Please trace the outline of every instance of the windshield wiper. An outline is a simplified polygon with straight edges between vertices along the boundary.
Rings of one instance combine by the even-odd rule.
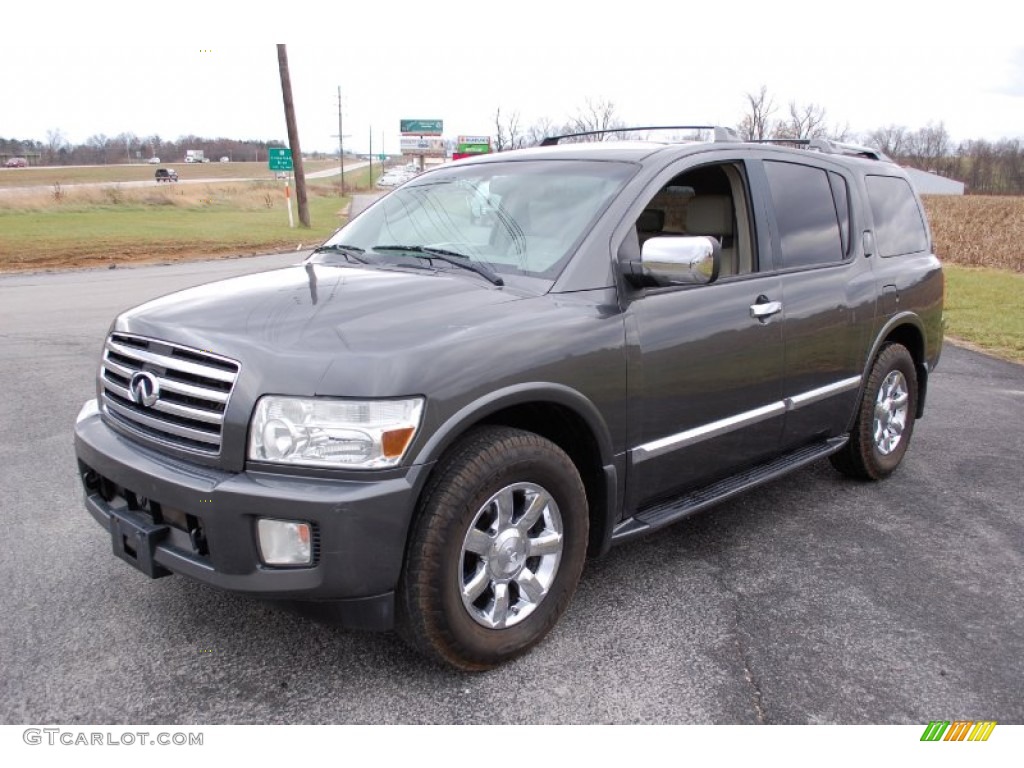
[[[498,286],[504,286],[504,281],[495,271],[484,265],[473,261],[466,255],[445,249],[416,245],[376,245],[370,250],[379,251],[402,251],[410,253],[417,257],[429,260],[436,259],[473,271]]]
[[[335,252],[340,253],[349,259],[358,263],[367,264],[369,261],[361,256],[365,253],[364,249],[354,245],[338,244],[325,244],[314,249],[311,255],[324,252]]]

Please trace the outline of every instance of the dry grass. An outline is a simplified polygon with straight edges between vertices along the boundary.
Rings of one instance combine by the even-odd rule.
[[[996,268],[1024,273],[1024,197],[982,196],[926,196],[924,202],[933,236],[935,251],[943,261],[964,266]]]
[[[176,183],[116,183],[104,185],[54,185],[0,195],[0,272],[76,268],[101,265],[247,255],[314,246],[325,239],[345,220],[349,198],[340,196],[336,177],[311,180],[307,187],[312,228],[289,227],[283,181],[225,180],[200,184]],[[352,193],[371,187],[368,167],[346,174],[347,185]]]
[[[224,255],[242,255],[286,249],[293,250],[300,244],[314,245],[324,239],[341,224],[347,202],[327,187],[309,187],[309,201],[312,229],[289,228],[283,185],[268,182],[236,182],[223,184],[85,188],[62,191],[60,200],[36,192],[6,199],[0,207],[0,271],[75,268],[106,264],[188,259]]]
[[[283,186],[270,182],[235,182],[224,184],[213,183],[200,185],[164,184],[141,187],[120,185],[103,187],[54,184],[51,188],[23,192],[7,197],[0,197],[0,210],[15,212],[72,211],[114,206],[148,206],[188,208],[228,203],[247,209],[284,205]]]

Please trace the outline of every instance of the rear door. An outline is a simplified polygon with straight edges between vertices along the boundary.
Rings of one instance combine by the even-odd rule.
[[[857,401],[874,312],[875,285],[869,262],[863,257],[858,238],[851,236],[862,213],[851,206],[850,180],[842,168],[807,159],[766,159],[753,177],[764,181],[771,210],[773,261],[781,282],[785,380],[784,393],[787,415],[782,440],[784,449],[845,432]]]

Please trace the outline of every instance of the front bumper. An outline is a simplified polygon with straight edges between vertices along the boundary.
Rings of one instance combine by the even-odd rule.
[[[178,573],[219,588],[270,598],[338,601],[341,624],[355,628],[390,629],[393,624],[394,593],[400,575],[407,535],[423,467],[366,475],[373,480],[354,480],[248,471],[232,473],[194,464],[153,451],[121,435],[105,424],[94,404],[86,404],[75,425],[75,448],[88,511],[111,535],[113,552],[153,578]],[[314,560],[309,567],[268,567],[259,560],[255,521],[263,517],[312,523]]]

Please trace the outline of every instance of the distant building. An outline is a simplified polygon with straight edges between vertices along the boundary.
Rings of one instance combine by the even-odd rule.
[[[911,168],[902,169],[907,173],[918,193],[922,195],[963,195],[965,191],[965,184],[961,182],[932,173]]]

